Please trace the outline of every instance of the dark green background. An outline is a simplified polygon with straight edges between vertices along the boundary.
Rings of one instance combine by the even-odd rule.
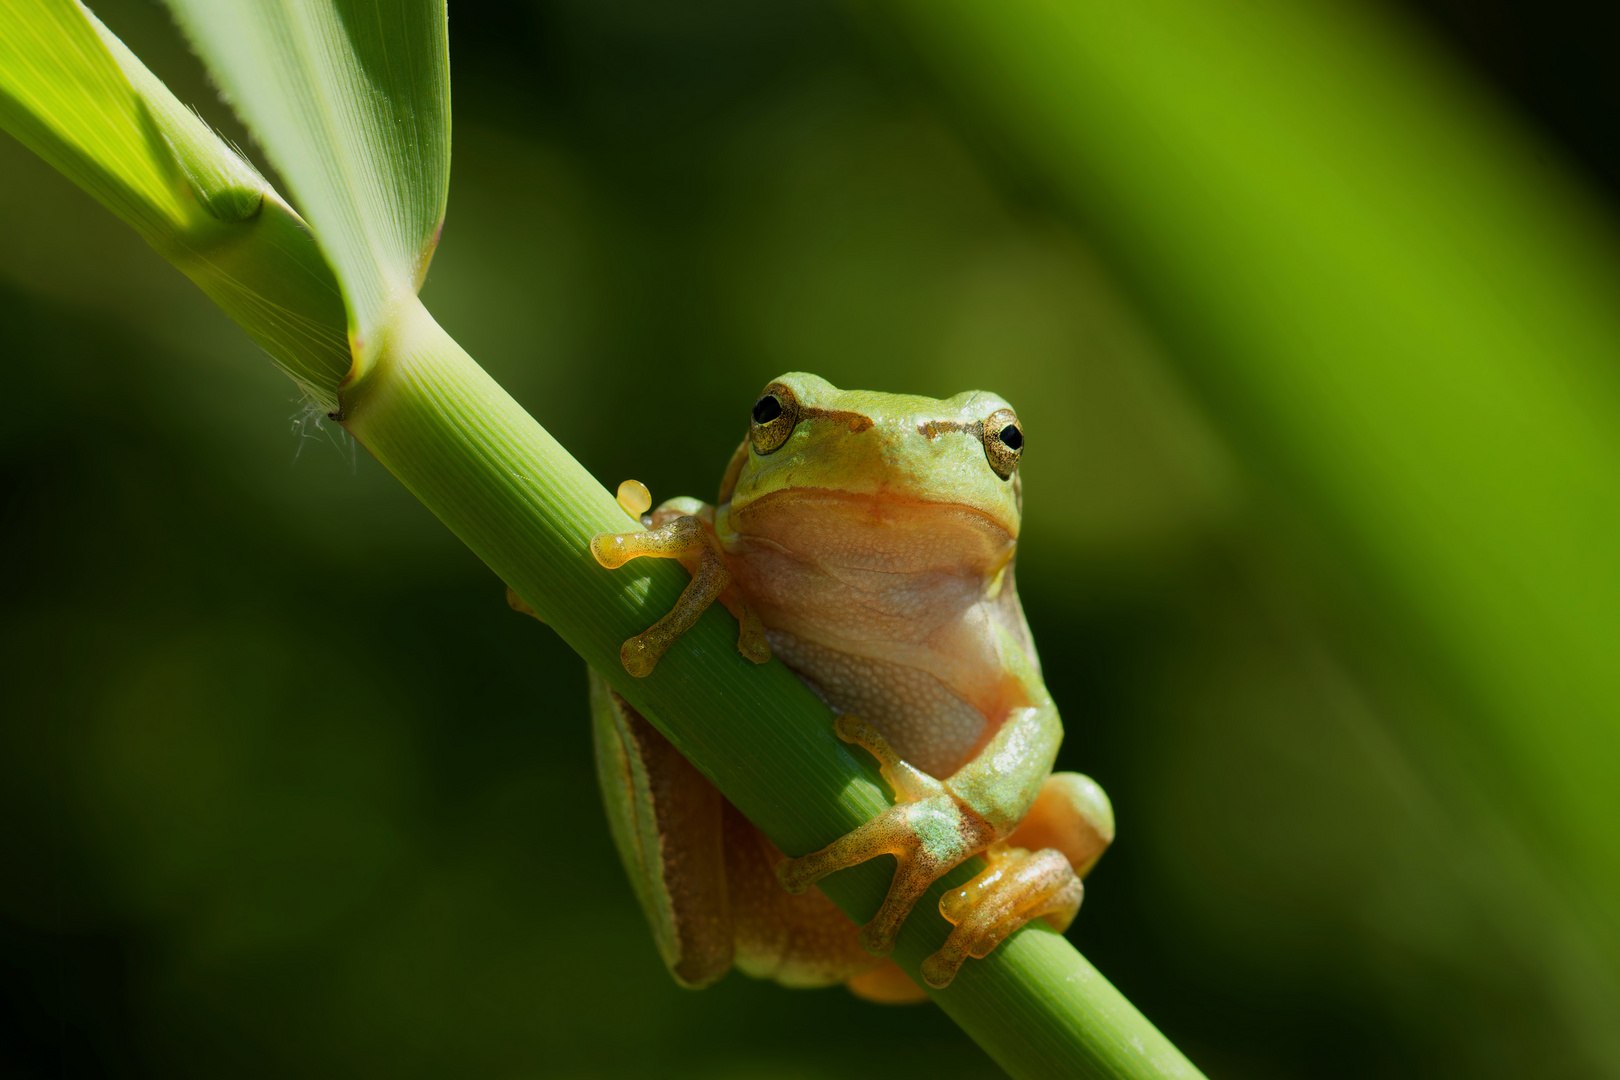
[[[993,388],[1018,406],[1029,440],[1021,590],[1069,736],[1059,765],[1094,774],[1114,796],[1121,839],[1090,880],[1075,943],[1212,1076],[1611,1076],[1600,1035],[1615,988],[1583,966],[1556,904],[1514,866],[1478,805],[1493,766],[1444,741],[1430,673],[1400,649],[1326,533],[1244,463],[1074,227],[984,133],[963,122],[905,58],[859,37],[836,8],[796,1],[453,3],[454,178],[444,239],[423,297],[444,326],[605,483],[642,478],[658,497],[712,494],[758,388],[781,370],[811,369],[844,386],[939,394]],[[546,630],[507,611],[499,582],[339,430],[311,415],[241,333],[109,215],[10,141],[0,143],[0,344],[14,407],[0,431],[0,822],[0,1072],[28,1076],[992,1076],[995,1067],[933,1008],[875,1009],[839,991],[795,993],[735,976],[701,995],[678,991],[663,974],[613,855],[594,789],[580,663]],[[1593,67],[1592,36],[1552,11],[1434,4],[1430,13],[1601,178],[1613,177],[1612,88]],[[245,144],[156,7],[130,0],[95,9],[180,95]]]

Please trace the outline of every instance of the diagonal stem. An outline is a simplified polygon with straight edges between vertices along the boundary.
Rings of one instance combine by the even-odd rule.
[[[719,607],[712,608],[644,680],[630,677],[619,662],[619,644],[673,604],[689,576],[668,560],[639,560],[616,572],[602,569],[588,551],[591,536],[623,528],[624,516],[614,499],[450,339],[421,306],[413,304],[398,320],[378,363],[345,397],[345,425],[358,439],[779,846],[791,855],[817,850],[890,805],[871,759],[837,739],[831,712],[777,661],[757,668],[736,653],[736,625]],[[986,960],[971,962],[934,1000],[1015,1077],[1196,1077],[1199,1072],[1059,934],[1031,926],[1017,933]],[[903,928],[893,956],[915,978],[922,960],[942,944],[951,929],[936,907],[942,890],[966,882],[982,865],[975,859],[930,890]],[[881,859],[832,875],[821,886],[856,921],[865,923],[880,905],[893,869],[889,859]]]

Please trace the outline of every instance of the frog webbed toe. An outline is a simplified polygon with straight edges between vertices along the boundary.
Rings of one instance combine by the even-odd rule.
[[[1064,931],[1076,916],[1083,897],[1083,879],[1113,840],[1115,829],[1112,808],[1106,793],[1090,778],[1079,773],[1061,772],[1047,776],[1034,803],[1013,833],[984,854],[989,866],[964,887],[947,892],[940,902],[941,914],[955,926],[945,945],[922,964],[922,976],[931,986],[947,986],[967,957],[987,957],[1001,941],[1029,921],[1043,917],[1055,930]]]
[[[1035,851],[998,844],[984,854],[989,866],[963,887],[949,891],[940,899],[940,912],[954,927],[945,945],[922,962],[921,973],[928,985],[940,988],[949,985],[968,956],[982,959],[990,954],[1003,940],[1034,918],[1044,918],[1055,930],[1064,931],[1074,919],[1083,898],[1083,884],[1062,852],[1051,848]]]

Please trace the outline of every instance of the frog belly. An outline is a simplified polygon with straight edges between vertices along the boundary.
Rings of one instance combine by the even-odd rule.
[[[932,673],[906,664],[840,651],[779,629],[765,631],[773,653],[837,711],[854,714],[877,728],[904,760],[940,779],[947,777],[970,757],[986,735],[987,722],[983,713]]]

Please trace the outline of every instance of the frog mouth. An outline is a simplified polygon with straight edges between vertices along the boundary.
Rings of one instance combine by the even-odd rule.
[[[1017,536],[1005,525],[982,509],[961,503],[813,488],[802,488],[768,493],[729,513],[729,528],[741,540],[799,558],[886,573],[939,572],[993,575],[1011,559]]]

